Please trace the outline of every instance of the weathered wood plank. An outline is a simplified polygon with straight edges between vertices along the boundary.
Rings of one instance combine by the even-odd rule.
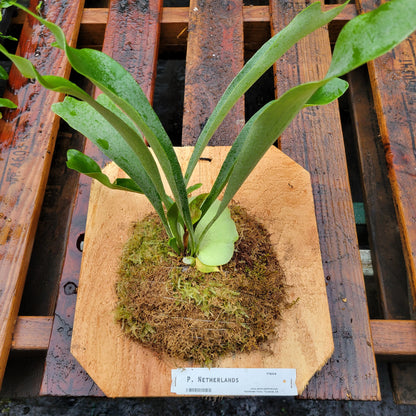
[[[412,320],[370,320],[375,354],[381,358],[390,360],[399,359],[407,359],[416,360],[416,321]]]
[[[70,353],[70,346],[75,308],[77,287],[81,261],[81,253],[79,249],[79,242],[84,232],[89,198],[90,182],[88,178],[80,177],[80,184],[73,214],[72,222],[62,275],[52,334],[46,361],[45,371],[40,393],[44,395],[67,395],[80,396],[84,395],[101,396],[102,393],[73,357]],[[160,12],[163,0],[151,0],[145,10],[137,8],[135,1],[112,0],[110,6],[103,51],[110,55],[122,64],[129,67],[133,75],[140,84],[147,95],[151,97],[156,76],[155,67],[157,60],[157,46],[160,33]],[[99,164],[104,164],[104,158],[88,141],[85,152],[96,158]]]
[[[161,22],[162,26],[166,24],[187,23],[189,22],[189,7],[164,7]],[[92,25],[96,24],[105,26],[108,19],[108,8],[85,8],[83,14],[81,22],[82,25]],[[243,6],[243,12],[244,22],[270,22],[269,6],[251,6]],[[346,22],[357,15],[355,5],[351,4],[345,7],[345,9],[333,20],[341,22]],[[14,24],[23,24],[25,18],[24,13],[19,12],[13,20]],[[325,10],[336,7],[336,5],[322,5]]]
[[[385,156],[385,161],[392,190],[396,214],[400,230],[401,240],[412,298],[411,303],[415,313],[416,304],[416,223],[414,214],[416,210],[415,179],[414,173],[416,168],[416,154],[414,150],[415,141],[416,109],[415,69],[416,65],[415,47],[416,43],[416,34],[413,35],[389,53],[378,59],[368,64],[375,105]],[[400,403],[407,404],[416,404],[416,363],[400,364],[394,363],[391,367],[392,381],[395,399]],[[400,318],[400,311],[408,305],[406,293],[398,293],[399,288],[395,287],[393,294],[386,288],[384,300],[385,317]],[[384,1],[366,0],[357,0],[357,7],[360,12],[368,12]],[[394,272],[403,274],[403,264]],[[401,287],[404,292],[405,288],[402,280]],[[392,252],[386,251],[391,258]],[[394,281],[389,285],[394,287]],[[388,235],[390,239],[390,226]]]
[[[19,105],[18,110],[6,112],[0,126],[1,157],[0,162],[0,199],[1,203],[0,222],[0,274],[2,278],[0,284],[0,382],[3,376],[12,339],[12,333],[19,306],[47,179],[59,123],[58,117],[50,111],[51,104],[59,100],[63,95],[46,91],[39,84],[34,84],[20,76],[17,70],[12,67],[7,96]],[[41,73],[51,73],[62,76],[69,76],[69,68],[60,49],[49,47],[52,37],[48,30],[32,18],[26,21],[21,34],[17,53],[31,59]],[[58,1],[52,3],[44,4],[42,12],[46,18],[57,22],[68,35],[71,45],[76,42],[81,16],[83,1],[79,0],[70,3]],[[34,9],[38,2],[32,0],[30,6]]]
[[[374,101],[380,127],[381,136],[386,153],[386,159],[400,228],[404,253],[409,276],[414,305],[416,305],[416,225],[415,216],[416,208],[415,179],[416,163],[415,140],[416,112],[416,76],[415,72],[416,64],[415,46],[416,42],[416,33],[413,33],[410,37],[389,53],[378,59],[368,64],[371,82],[373,86]],[[357,6],[361,12],[366,12],[375,8],[381,2],[374,0],[357,0]]]
[[[161,49],[167,52],[184,51],[186,47],[187,31],[187,27],[189,20],[189,7],[164,7],[163,11],[161,25]],[[246,36],[245,41],[251,51],[259,48],[264,41],[268,39],[270,18],[269,10],[269,6],[243,6],[243,16]],[[83,13],[81,30],[79,38],[79,45],[85,47],[97,47],[102,44],[108,15],[108,8],[86,8]],[[342,13],[335,18],[329,25],[331,41],[334,41],[341,27],[352,18],[357,15],[355,6],[352,4],[346,6]],[[12,21],[16,24],[22,24],[25,16],[20,12]],[[322,5],[326,10],[336,5]]]
[[[20,308],[19,315],[49,316],[54,314],[59,285],[59,281],[71,218],[68,212],[71,212],[76,189],[78,185],[79,173],[66,167],[66,151],[70,148],[82,149],[84,145],[84,139],[82,135],[65,132],[60,130],[57,137],[53,158],[36,233]]]
[[[408,284],[407,273],[403,256],[402,248],[390,183],[388,179],[384,148],[380,136],[373,104],[370,85],[366,68],[362,67],[348,76],[351,110],[362,174],[363,192],[366,203],[367,221],[372,257],[372,262],[379,285],[380,302],[385,319],[410,319],[408,296]],[[413,393],[413,400],[410,392],[416,391],[416,381],[413,375],[416,373],[416,363],[393,363],[389,366],[396,399],[408,404],[416,402],[416,397]]]
[[[335,353],[328,363],[309,384],[303,398],[378,400],[380,396],[375,359],[372,347],[372,343],[364,285],[354,221],[354,216],[347,172],[344,146],[337,104],[333,103],[323,107],[309,107],[300,114],[282,136],[280,142],[282,150],[297,161],[311,173],[318,227],[333,329]],[[291,49],[276,67],[276,85],[279,96],[290,87],[299,83],[318,79],[324,76],[329,64],[331,53],[327,30],[321,28]],[[307,2],[300,0],[285,1],[275,0],[271,2],[273,34],[282,29]]]
[[[182,145],[193,145],[219,99],[229,83],[242,67],[244,62],[242,2],[237,0],[215,0],[208,2],[197,0],[191,0],[189,10],[188,42],[186,64],[184,108],[182,139]],[[210,142],[211,145],[230,145],[244,125],[244,102],[242,98],[236,104],[212,138]]]
[[[19,316],[16,323],[12,341],[12,349],[17,351],[47,350],[52,327],[53,317],[49,316]]]
[[[366,209],[367,225],[371,248],[372,262],[379,284],[382,311],[385,319],[409,319],[408,289],[406,269],[401,248],[400,234],[397,222],[390,184],[387,175],[387,169],[384,150],[380,137],[374,108],[365,67],[362,67],[348,75],[350,103],[352,120],[356,139]]]

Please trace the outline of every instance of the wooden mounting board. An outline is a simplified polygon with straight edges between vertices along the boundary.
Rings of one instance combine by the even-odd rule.
[[[280,337],[269,342],[270,352],[257,352],[224,357],[214,366],[235,367],[297,368],[297,391],[302,392],[311,377],[326,363],[333,351],[332,331],[321,259],[309,173],[278,150],[272,147],[234,198],[259,219],[268,229],[278,257],[284,269],[289,287],[289,301],[299,299],[296,305],[285,312],[282,320],[275,325]],[[117,276],[118,261],[132,223],[153,210],[146,199],[139,195],[111,191],[95,182],[92,187],[72,340],[71,352],[106,395],[111,397],[170,396],[171,369],[190,365],[157,354],[124,336],[118,325],[114,321],[112,312],[117,301],[114,287]],[[212,159],[200,161],[190,183],[203,182],[205,187],[212,185],[219,168],[228,151],[227,147],[207,148],[202,157]],[[192,148],[185,147],[176,149],[182,167],[189,158]],[[106,173],[113,177],[120,175],[118,168],[112,164]]]

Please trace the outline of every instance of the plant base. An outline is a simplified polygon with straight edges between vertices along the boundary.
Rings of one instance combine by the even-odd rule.
[[[283,312],[282,319],[275,321],[278,338],[271,337],[266,343],[267,348],[245,353],[228,354],[215,362],[215,367],[268,368],[296,368],[298,393],[302,392],[313,374],[325,364],[333,352],[332,332],[321,260],[312,193],[309,175],[306,171],[277,149],[271,148],[236,195],[236,202],[262,223],[268,232],[280,265],[284,271],[288,302],[298,302]],[[114,319],[114,310],[118,301],[115,288],[122,249],[128,238],[132,223],[152,212],[150,204],[140,195],[109,190],[94,182],[91,194],[71,349],[72,353],[108,397],[170,396],[171,369],[190,366],[189,362],[170,357],[166,354],[154,352],[123,334],[121,327]],[[203,193],[211,186],[229,148],[216,147],[206,149],[190,183],[204,183]],[[177,148],[177,154],[182,166],[186,164],[193,148]],[[106,174],[115,176],[120,175],[117,167],[110,166]]]
[[[275,331],[275,323],[287,305],[284,295],[284,275],[275,256],[267,230],[240,206],[232,205],[231,212],[240,237],[236,243],[234,256],[229,263],[221,267],[220,272],[202,274],[197,268],[184,265],[180,256],[175,255],[168,245],[166,232],[155,213],[136,223],[124,248],[116,290],[119,299],[115,315],[127,335],[153,350],[184,360],[191,360],[197,365],[215,366],[215,360],[224,355],[238,351],[248,352],[258,349],[271,336],[278,336]]]

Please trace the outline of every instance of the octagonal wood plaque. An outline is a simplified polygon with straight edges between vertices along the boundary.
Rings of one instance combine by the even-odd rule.
[[[333,351],[333,339],[316,223],[314,205],[309,173],[276,148],[271,148],[252,173],[235,197],[235,201],[242,205],[268,229],[279,261],[285,272],[290,302],[298,300],[295,305],[284,312],[282,320],[276,322],[277,337],[268,341],[267,348],[247,354],[243,353],[226,356],[214,363],[214,367],[245,368],[296,368],[297,374],[296,384],[299,394],[303,391],[311,377],[327,362]],[[114,319],[113,311],[117,301],[115,290],[119,260],[123,246],[128,237],[132,223],[152,212],[152,207],[142,195],[110,190],[95,181],[92,186],[72,340],[71,352],[106,395],[112,397],[171,396],[171,368],[190,367],[189,363],[158,354],[125,336]],[[229,147],[212,147],[206,149],[196,168],[189,185],[202,182],[201,192],[206,192],[212,184],[228,151]],[[189,146],[176,149],[180,164],[185,167],[192,151]],[[106,168],[111,180],[124,174],[114,164]]]

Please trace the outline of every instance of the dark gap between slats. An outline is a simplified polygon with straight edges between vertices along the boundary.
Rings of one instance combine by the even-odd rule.
[[[85,3],[84,8],[107,8],[109,5],[109,0],[85,0]]]
[[[359,161],[357,153],[357,145],[351,118],[350,107],[350,98],[348,92],[338,99],[344,139],[350,185],[356,219],[356,227],[359,246],[360,250],[370,250],[367,225],[365,222],[365,212],[363,195],[362,190],[362,183],[360,173]],[[382,319],[382,314],[380,304],[380,298],[377,279],[374,275],[371,276],[364,274],[365,283],[370,319]]]
[[[172,58],[174,59],[158,59],[157,72],[153,102],[153,108],[159,117],[171,140],[174,146],[181,146],[184,97],[185,73],[185,61],[184,57]]]

